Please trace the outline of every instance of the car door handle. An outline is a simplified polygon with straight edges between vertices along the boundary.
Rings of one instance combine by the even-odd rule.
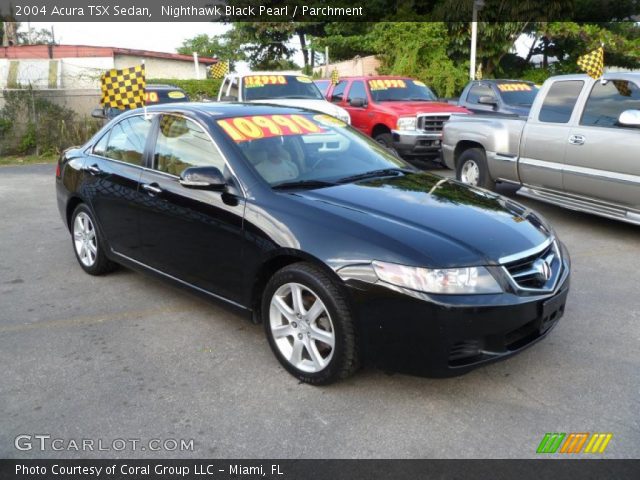
[[[142,184],[142,188],[150,194],[155,195],[162,193],[162,189],[157,186],[157,184]]]
[[[569,138],[569,143],[573,145],[582,145],[584,144],[586,139],[583,135],[571,135]]]
[[[103,171],[96,165],[98,164],[93,164],[93,165],[86,167],[85,166],[85,171],[86,171],[92,175],[97,175],[101,173]]]

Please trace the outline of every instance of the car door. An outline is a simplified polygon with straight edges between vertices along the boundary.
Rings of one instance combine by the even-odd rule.
[[[566,158],[563,175],[565,190],[570,193],[614,203],[635,209],[640,209],[640,129],[619,124],[618,119],[621,113],[627,110],[640,110],[640,87],[633,82],[620,78],[602,82],[594,82],[578,125],[571,129],[567,142]]]
[[[531,118],[526,122],[522,136],[522,140],[518,165],[520,179],[523,184],[551,189],[558,191],[563,191],[563,177],[562,173],[567,145],[567,139],[579,113],[575,107],[584,85],[584,80],[569,79],[565,80],[556,80],[549,88],[536,117]]]
[[[239,186],[233,177],[220,150],[207,132],[206,127],[195,121],[179,115],[164,114],[158,123],[155,142],[149,168],[142,173],[140,189],[145,193],[146,202],[140,216],[140,234],[143,263],[175,278],[230,300],[237,300],[241,290],[244,198],[239,194]],[[232,188],[224,192],[217,192],[185,188],[180,183],[180,174],[190,166],[215,166],[224,174]]]
[[[371,111],[370,106],[371,105],[364,81],[358,80],[353,80],[350,85],[347,94],[347,98],[345,108],[348,112],[351,118],[351,124],[362,133],[367,134],[371,131],[371,120],[374,115]],[[350,101],[356,98],[362,98],[365,102],[364,106],[358,107],[352,106]]]
[[[137,115],[127,117],[114,125],[94,146],[90,152],[84,166],[86,179],[83,194],[88,200],[96,216],[99,227],[113,251],[135,258],[139,244],[138,230],[139,212],[144,198],[138,190],[141,175],[145,158],[145,148],[151,132],[152,116]]]

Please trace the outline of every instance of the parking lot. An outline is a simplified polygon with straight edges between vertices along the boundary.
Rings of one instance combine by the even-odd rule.
[[[613,437],[604,458],[637,458],[640,438],[640,228],[519,198],[517,199],[547,216],[571,252],[573,263],[572,287],[565,316],[547,339],[513,358],[453,379],[426,379],[367,369],[336,385],[320,388],[300,384],[280,367],[268,346],[261,326],[253,325],[225,306],[207,302],[162,282],[124,269],[104,277],[90,277],[77,266],[69,236],[55,205],[54,166],[0,167],[0,360],[3,376],[0,386],[0,458],[108,457],[329,458],[495,458],[532,457],[545,432],[612,432]],[[193,439],[193,451],[154,452],[129,449],[93,452],[16,450],[13,439],[22,434],[47,434],[60,439],[101,439],[110,446],[113,439]],[[513,189],[502,189],[503,193],[515,197]]]

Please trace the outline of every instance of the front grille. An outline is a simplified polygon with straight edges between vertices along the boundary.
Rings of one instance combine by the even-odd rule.
[[[450,115],[435,115],[423,114],[417,116],[417,129],[420,130],[431,133],[438,133],[442,132],[444,123],[449,119]]]
[[[552,242],[545,248],[541,251],[523,258],[508,263],[504,266],[513,281],[519,288],[529,290],[552,289],[557,281],[561,267],[561,258],[556,243]]]

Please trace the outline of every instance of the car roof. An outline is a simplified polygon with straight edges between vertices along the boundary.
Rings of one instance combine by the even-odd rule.
[[[166,84],[147,84],[145,87],[146,90],[183,90],[179,87],[174,85]]]
[[[198,115],[204,115],[211,118],[223,118],[253,115],[286,114],[304,114],[313,113],[317,114],[320,112],[307,110],[302,108],[286,106],[279,106],[270,104],[231,102],[186,102],[184,103],[178,103],[158,104],[147,107],[147,112],[157,112],[155,111],[182,113],[190,113]],[[142,109],[138,109],[135,111],[142,111]]]

